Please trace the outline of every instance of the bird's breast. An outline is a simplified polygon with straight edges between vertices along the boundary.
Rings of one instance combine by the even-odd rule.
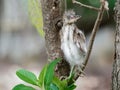
[[[77,47],[73,40],[74,35],[73,37],[74,29],[74,27],[72,26],[66,26],[65,28],[64,26],[63,35],[63,42],[61,44],[61,48],[63,51],[65,57],[67,61],[71,64],[77,64],[81,63],[82,56],[81,56],[79,48]]]

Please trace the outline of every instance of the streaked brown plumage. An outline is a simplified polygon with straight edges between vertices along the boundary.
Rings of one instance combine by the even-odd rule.
[[[60,32],[61,44],[61,50],[63,51],[64,57],[68,63],[69,63],[71,67],[71,72],[72,70],[75,66],[77,66],[79,71],[81,71],[81,67],[83,64],[84,59],[87,51],[86,46],[86,40],[85,36],[81,30],[79,30],[75,24],[75,23],[80,17],[78,15],[77,16],[73,10],[68,10],[70,11],[66,11],[63,16],[63,26]]]

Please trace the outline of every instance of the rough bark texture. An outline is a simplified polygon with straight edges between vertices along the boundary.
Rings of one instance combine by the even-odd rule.
[[[120,90],[120,0],[117,0],[115,8],[115,14],[116,28],[115,42],[115,49],[114,62],[113,67],[112,80],[112,90]]]
[[[62,9],[64,6],[64,0],[41,0],[42,9],[43,15],[44,28],[45,34],[45,38],[47,51],[48,57],[51,60],[53,60],[57,58],[63,57],[63,55],[60,48],[60,44],[59,29],[61,28],[56,28],[58,24],[58,23],[61,19],[63,14],[63,9]],[[57,66],[55,72],[56,70],[56,75],[59,77],[63,76],[67,76],[69,75],[69,71],[70,71],[68,63],[64,60],[62,60]]]

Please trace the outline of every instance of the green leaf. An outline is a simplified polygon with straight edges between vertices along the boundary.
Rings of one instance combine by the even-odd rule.
[[[23,69],[21,69],[17,71],[16,74],[19,78],[28,83],[35,85],[37,85],[37,81],[38,83],[37,78],[34,73],[28,71]]]
[[[44,83],[44,80],[46,72],[48,65],[47,66],[46,64],[40,73],[38,80],[39,79],[38,81],[40,85],[40,87],[42,87]]]
[[[54,69],[56,65],[61,59],[59,58],[54,60],[48,65],[48,67],[46,73],[44,82],[45,86],[49,86],[53,79],[54,75]]]
[[[37,90],[32,87],[21,84],[19,84],[15,86],[12,90]]]
[[[67,85],[67,81],[65,80],[62,81],[57,77],[55,75],[52,82],[60,89],[58,90],[64,90],[64,89]]]
[[[57,86],[53,83],[51,83],[49,87],[50,88],[46,90],[59,90]]]
[[[43,21],[42,10],[40,0],[28,0],[28,10],[30,19],[33,25],[34,25],[41,36],[44,36],[43,25]]]
[[[76,87],[76,85],[72,84],[66,88],[68,89],[66,90],[74,90]]]
[[[60,90],[73,90],[77,87],[73,84],[75,83],[73,83],[68,86],[68,80],[62,80],[62,81],[58,78],[55,76],[54,75],[53,82],[59,89]]]

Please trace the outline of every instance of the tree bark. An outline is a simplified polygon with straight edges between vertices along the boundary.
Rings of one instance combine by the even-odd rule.
[[[112,79],[112,90],[120,90],[120,0],[117,0],[115,8],[115,17],[116,25],[115,40],[115,49],[114,62],[113,66]]]
[[[47,51],[48,57],[51,60],[53,60],[57,58],[63,58],[63,56],[62,52],[60,48],[60,42],[59,31],[60,29],[58,24],[59,24],[62,19],[62,17],[64,9],[63,6],[64,8],[64,0],[41,0],[42,9],[43,17],[44,26],[45,38]],[[57,76],[59,77],[63,76],[67,76],[69,75],[70,67],[69,69],[69,64],[64,60],[62,60],[57,66],[55,70]]]

